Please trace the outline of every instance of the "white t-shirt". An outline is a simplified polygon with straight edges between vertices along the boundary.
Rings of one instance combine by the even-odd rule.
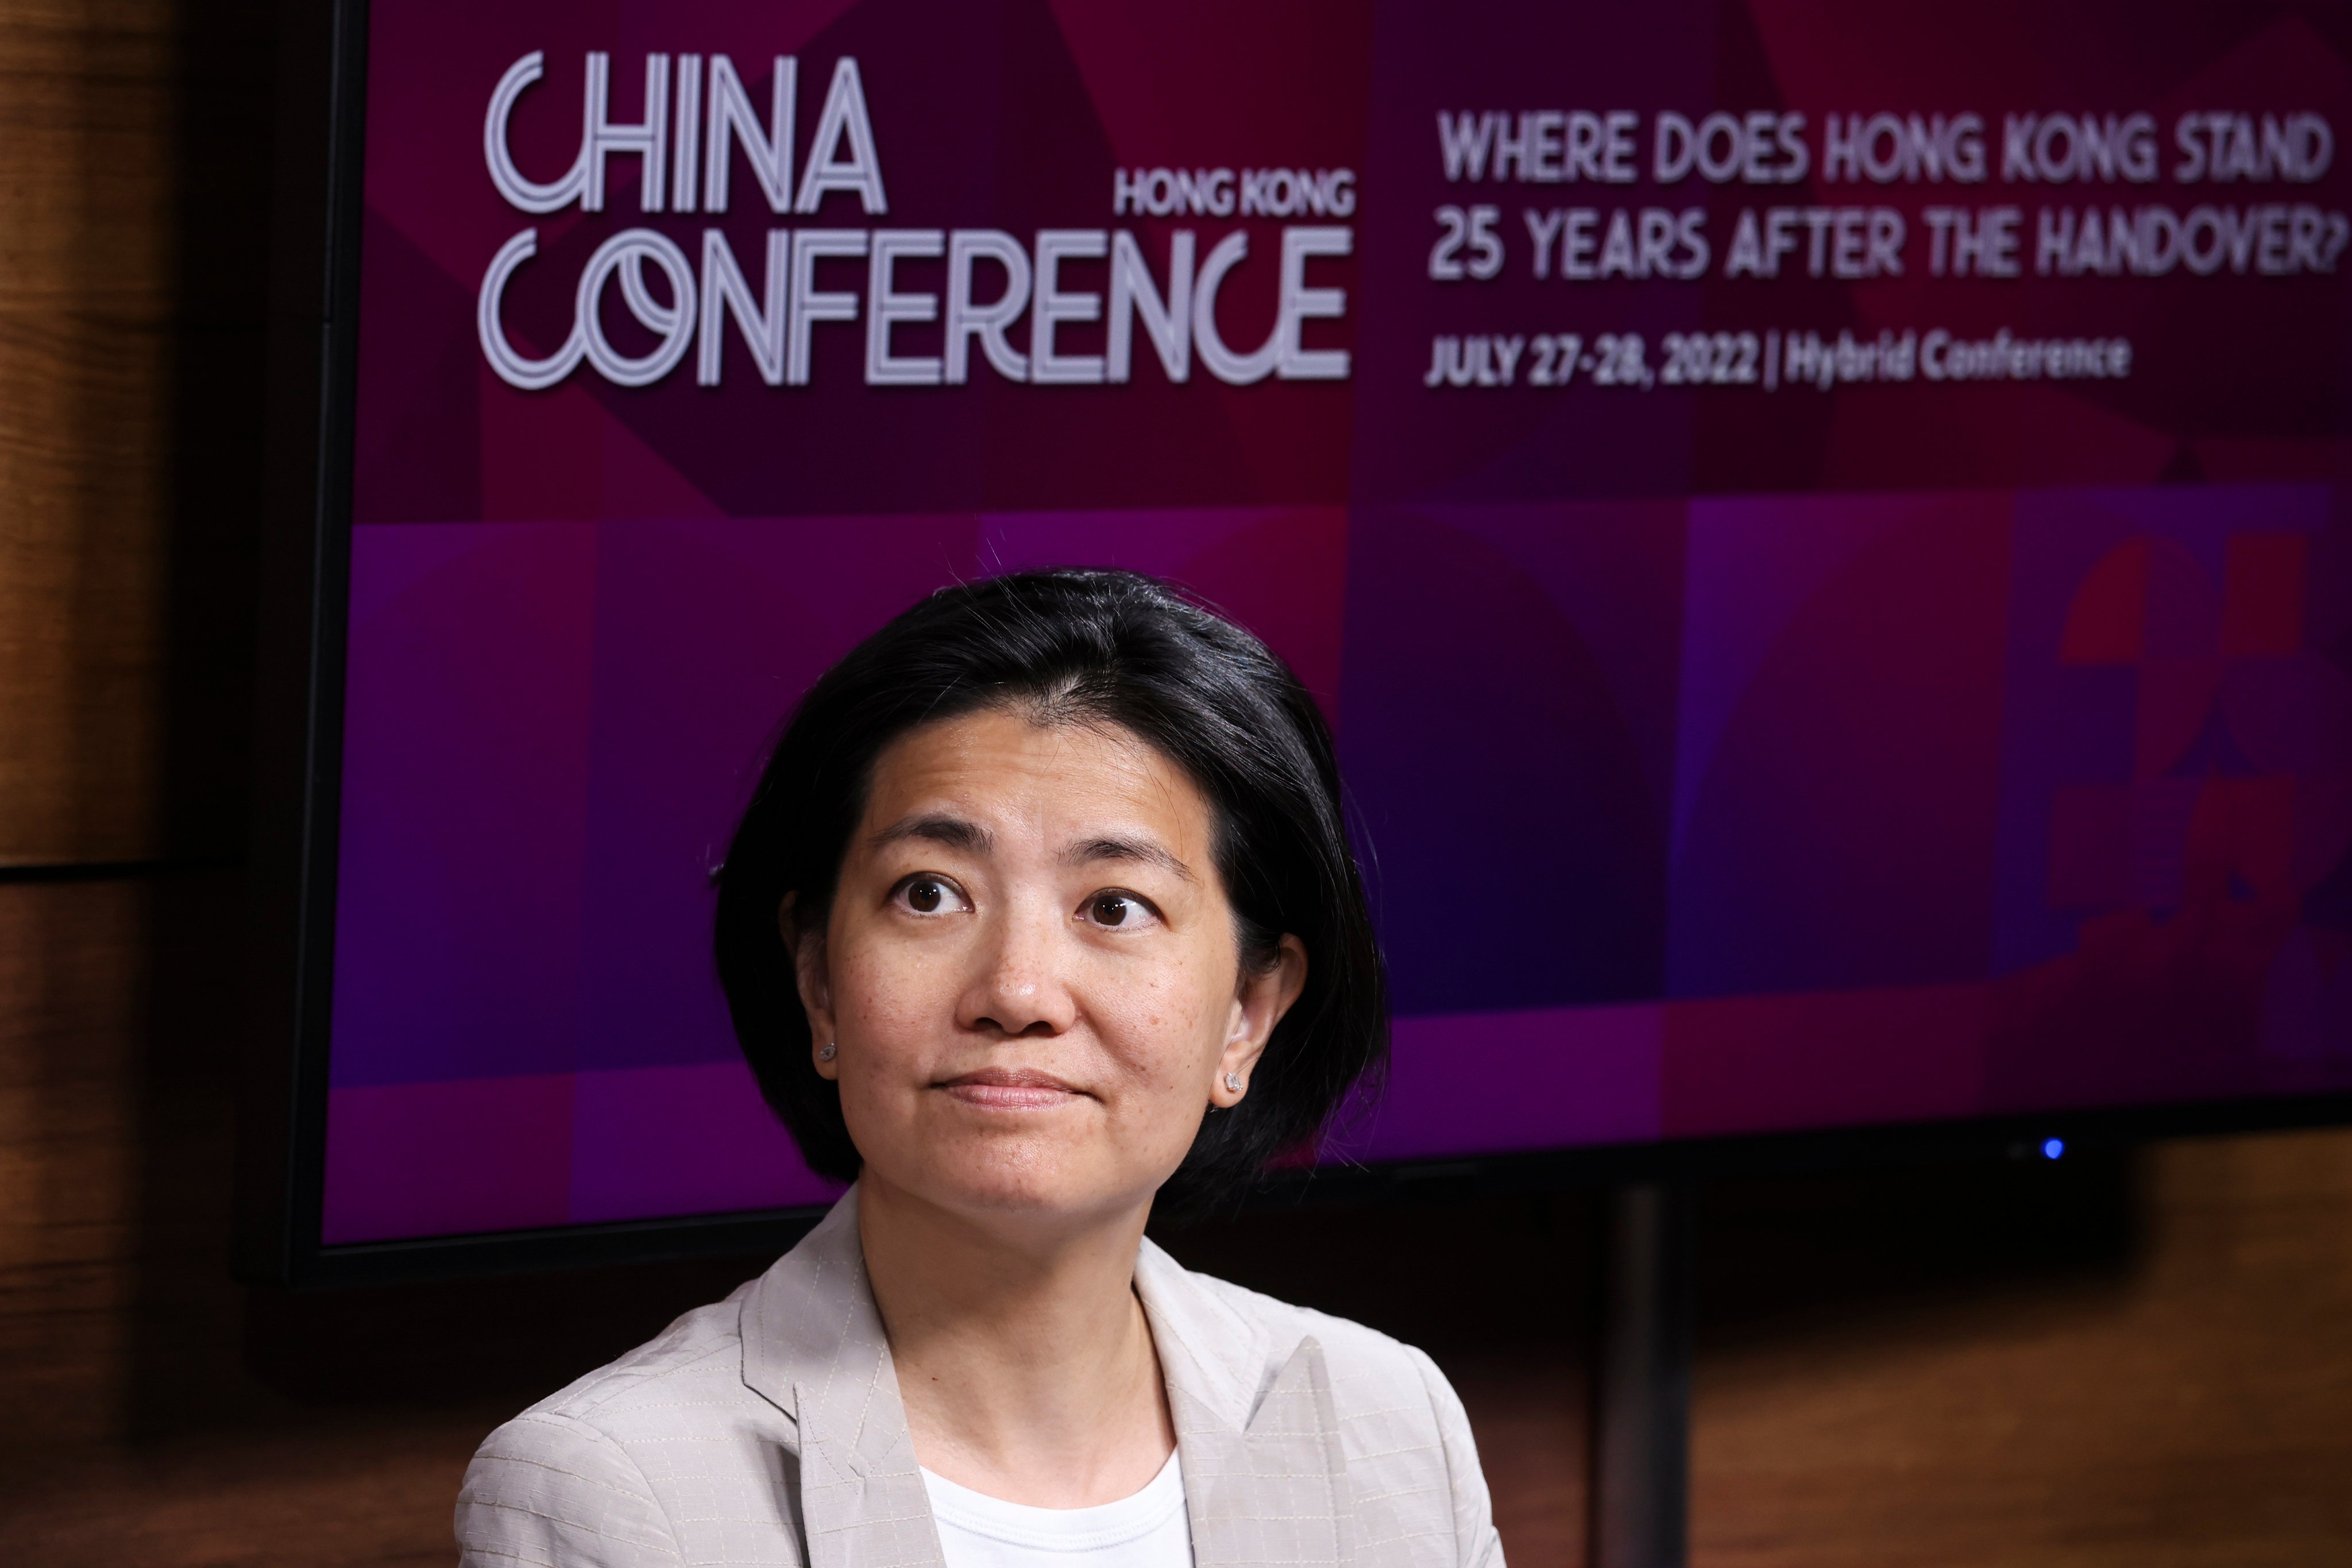
[[[1066,1510],[1014,1504],[964,1489],[925,1469],[922,1473],[947,1568],[1192,1568],[1192,1557],[1182,1479],[1176,1455],[1172,1454],[1158,1476],[1141,1490],[1116,1502]]]

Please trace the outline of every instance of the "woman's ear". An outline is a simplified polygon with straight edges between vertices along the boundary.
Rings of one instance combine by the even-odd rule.
[[[823,927],[812,925],[805,929],[796,917],[797,893],[787,893],[779,908],[779,932],[787,953],[793,958],[799,996],[810,1025],[813,1064],[822,1078],[836,1079],[838,1070],[835,1049],[836,1026],[831,1001]]]
[[[1308,961],[1303,942],[1294,935],[1283,935],[1275,963],[1260,972],[1244,974],[1235,999],[1227,1042],[1219,1060],[1211,1091],[1211,1103],[1220,1109],[1231,1109],[1247,1096],[1250,1079],[1277,1025],[1303,992]]]

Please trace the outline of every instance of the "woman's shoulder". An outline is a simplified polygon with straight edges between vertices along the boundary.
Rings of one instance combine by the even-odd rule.
[[[740,1303],[748,1286],[722,1300],[694,1309],[673,1321],[660,1335],[534,1404],[515,1420],[572,1424],[620,1437],[675,1422],[684,1411],[689,1420],[721,1418],[740,1407],[746,1412],[770,1411],[789,1426],[789,1418],[743,1384]]]
[[[489,1434],[468,1466],[455,1520],[465,1562],[589,1561],[652,1565],[677,1562],[691,1552],[677,1521],[720,1513],[783,1547],[791,1539],[777,1504],[772,1455],[796,1436],[791,1417],[745,1384],[739,1293],[687,1313],[653,1340],[536,1403]],[[772,1560],[795,1562],[798,1552],[786,1550]]]
[[[1354,1488],[1360,1561],[1426,1562],[1421,1545],[1450,1541],[1454,1549],[1436,1559],[1457,1568],[1503,1568],[1472,1429],[1461,1401],[1432,1359],[1423,1352],[1371,1327],[1189,1270],[1160,1253],[1150,1255],[1138,1279],[1171,1310],[1160,1314],[1193,1364],[1217,1358],[1241,1381],[1242,1421],[1255,1429],[1258,1415],[1287,1387],[1296,1396],[1302,1361],[1310,1377],[1318,1363],[1329,1415]]]
[[[1351,1410],[1423,1411],[1441,1422],[1460,1407],[1450,1385],[1427,1353],[1378,1329],[1322,1310],[1292,1303],[1214,1276],[1186,1269],[1161,1252],[1162,1266],[1176,1272],[1183,1283],[1263,1338],[1263,1378],[1276,1376],[1308,1339],[1318,1347],[1338,1412],[1344,1418]]]
[[[1416,1348],[1370,1326],[1314,1308],[1293,1303],[1214,1276],[1188,1270],[1189,1278],[1235,1313],[1265,1330],[1275,1342],[1293,1346],[1309,1337],[1316,1339],[1335,1371],[1344,1363],[1353,1371],[1417,1371],[1427,1358]]]

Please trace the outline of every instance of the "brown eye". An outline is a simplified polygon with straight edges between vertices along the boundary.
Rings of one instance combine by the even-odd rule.
[[[1097,896],[1090,904],[1090,915],[1096,923],[1108,927],[1116,927],[1125,923],[1131,910],[1131,900],[1119,894],[1103,894]]]
[[[971,912],[971,904],[956,883],[942,876],[919,873],[908,877],[894,886],[889,898],[893,906],[910,914],[924,916]]]

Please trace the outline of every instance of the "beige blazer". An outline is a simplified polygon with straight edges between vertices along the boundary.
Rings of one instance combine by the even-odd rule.
[[[866,1279],[852,1194],[781,1261],[723,1301],[687,1313],[657,1339],[544,1400],[490,1435],[467,1469],[456,1512],[457,1532],[467,1568],[652,1568],[677,1564],[787,1565],[791,1568],[942,1568],[941,1551],[909,1436],[888,1347]],[[1146,1240],[1135,1276],[1165,1374],[1198,1568],[1504,1568],[1486,1490],[1463,1406],[1428,1356],[1375,1331],[1190,1272]]]

